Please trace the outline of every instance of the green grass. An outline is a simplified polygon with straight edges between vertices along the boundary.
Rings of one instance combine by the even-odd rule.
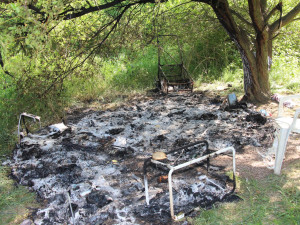
[[[0,186],[0,225],[13,224],[19,224],[27,217],[30,212],[30,209],[26,207],[37,207],[37,204],[35,200],[35,194],[28,191],[25,187],[15,184],[14,181],[9,178],[8,179],[9,169],[0,165],[0,181],[1,179]]]
[[[271,71],[270,76],[271,91],[275,93],[282,92],[287,92],[289,93],[294,92],[298,92],[299,94],[300,86],[300,75],[299,77],[300,71],[300,62],[298,57],[292,56],[288,57],[288,56],[283,57],[277,56],[275,56]]]
[[[300,224],[300,161],[290,166],[290,170],[286,170],[282,176],[271,175],[262,180],[257,180],[253,179],[251,180],[241,179],[239,182],[239,187],[238,194],[242,200],[238,202],[221,204],[216,205],[213,209],[200,211],[200,215],[195,219],[191,219],[192,224],[196,225],[205,224],[248,224]]]

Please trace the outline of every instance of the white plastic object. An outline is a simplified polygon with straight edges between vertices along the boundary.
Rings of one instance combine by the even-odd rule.
[[[233,106],[237,104],[237,98],[235,94],[236,93],[232,93],[228,95],[227,98],[229,106]]]
[[[277,148],[275,152],[275,158],[274,173],[278,175],[280,175],[283,160],[289,135],[292,132],[300,133],[300,119],[298,118],[300,114],[300,108],[296,110],[293,118],[289,117],[285,117],[284,114],[283,106],[284,102],[290,99],[300,98],[300,95],[293,95],[289,96],[286,96],[281,98],[279,104],[278,112],[278,116],[275,120],[276,124],[277,124],[280,130],[278,139],[274,140],[279,142],[278,143]]]
[[[63,123],[57,123],[59,124],[54,124],[49,126],[49,129],[50,127],[52,133],[56,133],[60,132],[61,133],[67,129],[69,128]]]

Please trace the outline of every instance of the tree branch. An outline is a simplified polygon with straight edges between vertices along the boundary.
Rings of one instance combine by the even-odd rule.
[[[217,0],[192,0],[192,1],[205,3],[211,6],[212,5],[217,3],[219,1]]]
[[[240,14],[233,10],[230,10],[232,14],[238,17],[241,21],[250,26],[253,26],[253,24],[240,15]]]
[[[273,23],[270,27],[270,32],[271,34],[279,30],[280,28],[281,27],[286,25],[293,21],[293,20],[300,12],[300,3],[298,3],[290,12],[283,17],[282,18],[282,24],[279,28],[280,23],[280,19],[279,19]]]
[[[265,19],[265,23],[267,23],[271,17],[275,14],[276,10],[279,10],[280,7],[282,7],[282,2],[280,2],[280,3],[276,5],[266,17]]]
[[[114,1],[106,3],[101,5],[89,7],[90,8],[83,7],[78,10],[76,11],[78,12],[68,13],[74,11],[74,9],[73,8],[65,10],[65,11],[59,14],[59,16],[63,17],[64,20],[68,20],[83,16],[83,15],[94,12],[99,11],[113,7],[118,5],[122,3],[128,1],[126,0],[114,0]],[[129,7],[129,5],[131,6],[136,4],[155,3],[157,2],[154,0],[140,0],[135,2],[127,4]],[[166,0],[161,0],[161,2],[164,2],[168,0]],[[127,5],[122,5],[125,6]]]
[[[45,12],[43,12],[38,8],[32,4],[28,4],[27,7],[32,10],[37,14],[39,14],[43,16],[45,16]]]
[[[261,7],[260,0],[248,0],[249,13],[252,21],[253,26],[257,33],[258,33],[262,32],[265,26],[264,25],[264,20]]]
[[[94,12],[109,8],[110,8],[119,4],[126,1],[127,0],[114,0],[114,1],[106,3],[106,4],[90,7],[88,8],[82,7],[77,11],[79,12],[68,13],[74,11],[74,8],[72,8],[68,9],[58,15],[62,17],[63,17],[64,20],[68,20],[83,16],[83,15]]]
[[[126,6],[125,7],[121,13],[114,19],[115,23],[114,24],[110,30],[105,36],[100,43],[96,45],[86,57],[79,63],[73,67],[69,70],[63,73],[55,79],[52,83],[43,93],[43,95],[47,94],[55,84],[57,80],[61,79],[65,79],[69,74],[84,64],[89,57],[98,49],[102,46],[103,43],[107,40],[110,35],[116,28],[125,12],[134,4],[135,6],[135,2],[131,4]]]

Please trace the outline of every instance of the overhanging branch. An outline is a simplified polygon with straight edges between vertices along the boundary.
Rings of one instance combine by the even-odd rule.
[[[83,16],[84,15],[94,12],[99,11],[113,7],[118,6],[122,7],[126,6],[130,6],[138,4],[155,3],[156,3],[156,0],[139,0],[131,3],[123,4],[122,6],[122,3],[124,3],[128,0],[115,0],[111,2],[110,2],[100,5],[95,6],[91,6],[87,8],[86,7],[82,7],[78,10],[76,10],[73,8],[68,9],[58,15],[61,17],[65,20],[68,20]],[[159,2],[165,2],[169,0],[167,0],[162,0]]]
[[[74,12],[75,10],[76,9],[72,8],[68,9],[58,15],[61,17],[65,20],[68,20],[83,16],[83,15],[94,12],[99,11],[110,8],[119,4],[126,1],[127,0],[114,0],[114,1],[106,3],[106,4],[89,7],[88,8],[82,7],[78,10],[76,10],[78,12]],[[73,13],[70,13],[71,12]]]
[[[274,15],[277,10],[281,11],[282,13],[282,2],[280,2],[280,3],[276,5],[266,17],[265,19],[265,23],[267,23],[272,16]]]
[[[107,40],[110,35],[116,28],[124,14],[132,5],[136,5],[134,3],[133,4],[127,5],[122,11],[113,21],[115,21],[115,22],[110,30],[105,36],[100,43],[96,45],[86,57],[80,62],[69,70],[63,73],[55,79],[52,83],[43,93],[43,95],[47,94],[56,83],[59,80],[64,79],[72,72],[84,64],[89,57],[97,50],[101,47],[103,43]],[[79,56],[78,54],[77,58]]]
[[[250,26],[253,26],[253,24],[248,21],[238,13],[236,11],[232,10],[230,10],[233,15],[237,16],[237,19],[238,17],[241,21]]]
[[[282,22],[279,20],[281,19],[279,19],[273,23],[270,27],[270,33],[272,34],[277,31],[278,31],[280,27],[279,28],[280,22],[282,23],[281,27],[286,25],[293,21],[293,20],[300,12],[300,3],[298,3],[290,12],[283,17],[282,18]]]

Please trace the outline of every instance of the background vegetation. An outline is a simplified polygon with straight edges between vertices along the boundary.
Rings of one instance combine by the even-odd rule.
[[[0,156],[2,160],[9,156],[16,142],[16,130],[19,113],[26,112],[41,116],[43,125],[63,119],[66,108],[81,103],[89,103],[94,101],[103,102],[116,98],[121,95],[129,95],[137,93],[141,93],[154,88],[157,72],[157,55],[156,34],[177,34],[183,51],[183,59],[188,70],[198,87],[205,83],[221,82],[233,84],[232,90],[243,90],[243,76],[242,63],[238,52],[226,33],[207,6],[195,3],[182,3],[178,0],[173,0],[165,4],[147,5],[140,7],[138,13],[133,14],[129,12],[107,39],[111,26],[103,27],[103,21],[109,21],[117,13],[112,9],[106,10],[71,20],[64,21],[60,20],[50,22],[40,23],[20,4],[16,2],[9,4],[0,3],[1,8],[0,17],[0,48],[1,58],[4,63],[0,70]],[[299,35],[300,27],[300,22],[295,22],[283,28],[273,43],[273,62],[270,79],[272,92],[300,92],[300,39]],[[18,199],[18,195],[26,195],[25,201],[26,205],[33,200],[33,196],[27,193],[21,188],[15,188],[11,180],[7,180],[7,170],[1,166],[0,177],[1,185],[5,183],[5,187],[0,186],[0,203],[1,213],[6,212],[7,207],[15,207],[14,199]],[[49,7],[50,17],[55,15],[60,6],[60,1],[46,1]],[[257,183],[244,181],[245,188],[249,188],[255,192]],[[199,222],[208,221],[212,214],[203,212],[204,217]],[[284,3],[284,10],[290,10],[289,5],[297,1],[291,0]],[[285,197],[289,202],[290,190],[284,190]],[[98,36],[92,36],[96,31],[102,31]],[[73,1],[74,8],[79,1]],[[171,40],[166,47],[171,47]],[[294,221],[300,218],[290,218]],[[11,201],[11,206],[6,205]],[[299,202],[299,192],[297,198]]]
[[[51,20],[51,22],[39,23],[25,7],[18,3],[5,4],[1,3],[2,10],[0,20],[0,52],[4,65],[0,70],[0,128],[0,145],[10,145],[15,133],[18,116],[23,110],[41,116],[44,123],[61,119],[64,115],[64,109],[77,101],[89,102],[126,93],[142,92],[148,89],[154,88],[157,72],[157,55],[156,34],[177,34],[183,51],[183,58],[186,66],[198,86],[205,82],[223,81],[233,83],[234,87],[242,89],[243,70],[239,54],[232,42],[211,11],[208,6],[195,3],[182,2],[176,0],[161,4],[151,4],[140,7],[138,13],[131,15],[130,11],[117,27],[111,34],[109,28],[102,25],[117,13],[113,8],[71,20]],[[294,91],[300,90],[299,73],[300,40],[299,36],[300,22],[295,22],[282,28],[282,32],[278,35],[274,42],[273,64],[271,74],[271,85],[274,92],[279,90]],[[49,14],[54,16],[59,7],[60,1],[53,1],[49,6]],[[293,1],[289,1],[284,4],[284,10],[289,11]],[[99,36],[91,35],[99,31]],[[171,39],[166,45],[172,45]],[[73,7],[80,3],[75,1]],[[108,32],[110,36],[106,39]]]

